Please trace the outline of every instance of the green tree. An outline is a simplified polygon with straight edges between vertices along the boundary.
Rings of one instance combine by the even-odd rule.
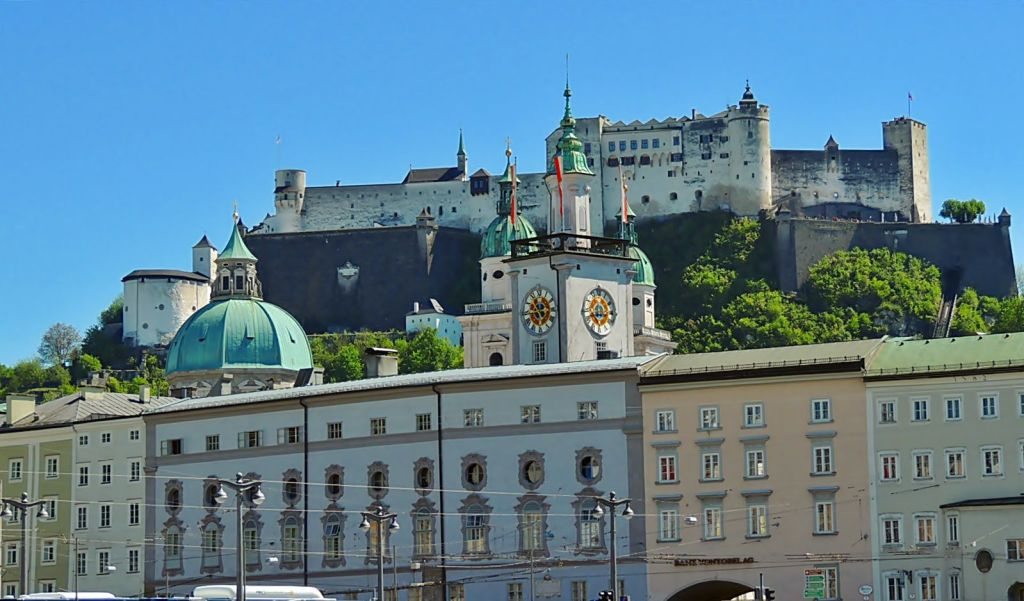
[[[400,374],[418,373],[458,368],[463,366],[463,352],[461,347],[453,346],[447,339],[438,336],[436,330],[430,328],[426,328],[417,333],[411,340],[398,340],[396,346],[398,351],[399,367]]]
[[[98,324],[105,325],[119,324],[123,323],[123,295],[118,295],[110,304],[108,307],[101,312],[98,319]]]
[[[85,379],[90,373],[102,371],[102,365],[99,359],[91,355],[83,353],[77,356],[72,363],[71,374],[75,381]]]
[[[47,373],[46,369],[40,360],[35,359],[18,362],[11,370],[11,376],[7,388],[9,392],[17,393],[27,391],[31,389],[45,387],[47,382]]]
[[[756,348],[797,345],[846,340],[850,337],[843,320],[831,313],[814,314],[807,306],[774,290],[739,295],[722,310],[722,321],[729,329],[728,340],[730,348]]]
[[[969,223],[973,222],[981,215],[985,213],[986,207],[985,202],[973,199],[965,201],[950,199],[944,202],[940,211],[940,216],[958,223]]]
[[[994,333],[1000,333],[1019,332],[1024,331],[1024,297],[1020,296],[1005,298],[999,304],[991,331]]]
[[[113,300],[109,306],[100,313],[96,324],[87,329],[81,345],[81,352],[91,355],[99,359],[104,366],[116,368],[126,368],[134,351],[121,340],[119,328],[117,326],[121,321],[123,299],[119,296]]]
[[[78,350],[81,342],[81,335],[73,326],[63,323],[55,323],[43,335],[38,351],[40,358],[46,363],[52,365],[67,365]]]

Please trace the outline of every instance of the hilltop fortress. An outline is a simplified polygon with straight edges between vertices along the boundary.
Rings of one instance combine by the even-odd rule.
[[[771,147],[769,106],[759,103],[748,85],[738,103],[708,117],[694,110],[690,116],[626,123],[601,116],[577,119],[576,131],[598,186],[591,191],[591,232],[612,231],[620,201],[619,172],[629,183],[631,206],[641,221],[709,210],[728,210],[740,216],[757,216],[784,207],[794,216],[857,219],[862,221],[927,223],[932,221],[926,126],[905,116],[883,123],[881,150],[843,150],[830,135],[822,150],[778,150]],[[343,230],[414,225],[421,212],[433,216],[438,226],[481,232],[492,221],[498,194],[497,177],[482,167],[470,173],[469,157],[460,133],[455,166],[410,169],[402,182],[360,185],[307,186],[306,171],[295,169],[277,170],[274,194],[275,212],[252,230],[255,235]],[[541,229],[545,229],[548,194],[543,173],[520,173],[519,210]],[[553,157],[560,132],[557,128],[546,138],[545,157]]]

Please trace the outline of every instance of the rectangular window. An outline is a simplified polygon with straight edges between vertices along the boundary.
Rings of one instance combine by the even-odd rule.
[[[464,585],[461,583],[449,583],[448,587],[449,597],[449,601],[466,601],[465,596]]]
[[[679,540],[679,514],[678,509],[659,509],[659,520],[658,541],[675,541]]]
[[[764,425],[763,403],[749,403],[744,406],[744,427],[759,427]]]
[[[1013,561],[1015,562],[1024,561],[1024,539],[1009,539],[1007,542],[1007,561]]]
[[[373,436],[379,436],[387,434],[387,421],[385,417],[380,417],[378,418],[371,418],[370,423],[370,434]]]
[[[45,498],[43,506],[46,510],[48,517],[44,520],[49,521],[57,520],[58,515],[58,506],[56,498]]]
[[[140,430],[136,429],[134,429],[129,431],[129,440],[132,441],[136,441],[140,440]]]
[[[833,473],[832,448],[829,446],[819,446],[813,448],[813,473],[818,474],[829,474]]]
[[[964,459],[965,449],[945,449],[946,476],[948,479],[965,478],[965,466]]]
[[[624,140],[620,140],[619,143],[619,150],[621,151],[625,151],[627,142]]]
[[[982,447],[981,451],[982,459],[982,470],[983,476],[1003,476],[1002,451],[1002,447],[992,446],[988,447]]]
[[[915,540],[916,544],[923,545],[934,545],[936,541],[935,534],[935,515],[915,515],[916,536]]]
[[[251,431],[243,431],[238,434],[238,448],[252,448],[261,447],[263,443],[261,430],[255,430]]]
[[[721,515],[721,508],[717,507],[708,507],[703,510],[704,516],[704,538],[709,540],[714,539],[719,539],[723,538],[723,533]]]
[[[671,410],[662,410],[656,412],[656,419],[655,430],[658,432],[672,432],[676,431],[675,422],[675,412]]]
[[[761,478],[766,476],[765,453],[763,449],[751,449],[746,451],[746,470],[745,477],[750,478]]]
[[[130,471],[129,480],[134,482],[135,481],[139,481],[141,476],[141,460],[132,460],[130,463]]]
[[[577,402],[578,416],[578,420],[594,420],[598,419],[598,403],[594,401]]]
[[[82,434],[78,436],[78,445],[81,446],[87,446],[89,443],[89,436],[86,434]]]
[[[182,439],[170,439],[161,441],[161,455],[167,456],[170,455],[179,455],[183,453]]]
[[[817,399],[811,401],[811,421],[815,423],[832,422],[831,403],[830,399]]]
[[[128,558],[127,573],[138,573],[140,565],[140,549],[128,549]]]
[[[899,468],[899,453],[886,452],[879,455],[880,469],[880,481],[896,481],[900,479]]]
[[[56,591],[56,582],[52,580],[39,580],[39,592],[46,593],[52,593]]]
[[[656,139],[652,139],[651,144],[652,142],[652,148],[656,149],[661,147],[660,146],[660,139],[654,138]]]
[[[1020,392],[1022,393],[1018,393],[1018,416],[1024,417],[1024,392]]]
[[[4,566],[17,566],[19,559],[19,543],[7,543],[5,546],[5,555]]]
[[[525,406],[521,406],[521,423],[525,424],[536,423],[541,423],[541,407],[538,405],[527,405]]]
[[[140,502],[134,501],[129,504],[129,513],[128,524],[131,526],[135,526],[140,524]]]
[[[50,479],[55,479],[59,477],[59,456],[47,456],[45,459],[45,478]]]
[[[101,433],[101,443],[104,444],[110,444],[112,440],[112,435],[108,432],[104,432],[106,433]]]
[[[546,346],[546,341],[534,341],[532,347],[533,363],[542,363],[547,361]]]
[[[958,397],[950,398],[945,399],[945,419],[948,421],[956,421],[962,419],[962,399]]]
[[[428,431],[432,429],[432,414],[428,413],[421,414],[416,414],[416,431]]]
[[[343,436],[342,422],[333,422],[327,424],[327,439],[332,440],[341,439]]]
[[[700,409],[700,429],[705,430],[716,429],[720,428],[719,412],[717,407],[704,407]]]
[[[998,417],[998,399],[997,395],[991,394],[989,395],[982,395],[980,398],[980,415],[982,419],[993,419]]]
[[[105,574],[110,573],[108,569],[110,565],[110,555],[109,551],[104,551],[102,550],[97,552],[98,560],[98,574]]]
[[[721,154],[719,155],[721,159],[725,159],[729,158],[730,154],[727,152],[723,153],[719,153]]]
[[[673,136],[673,145],[676,146],[680,146],[681,142],[681,140],[680,136]]]
[[[677,459],[675,455],[663,455],[659,457],[659,482],[677,482],[677,471],[676,467]]]
[[[959,573],[952,573],[949,577],[949,596],[952,601],[960,601],[961,597],[961,582]]]
[[[630,140],[630,149],[632,150],[636,150],[637,148],[637,140],[633,139],[635,140]]]
[[[571,601],[589,601],[589,597],[587,595],[587,585],[586,581],[571,581]]]
[[[87,552],[78,552],[76,559],[76,571],[77,575],[86,575],[88,566],[87,556]]]
[[[511,583],[507,583],[507,601],[523,601],[523,583],[519,582],[515,582]]]
[[[914,465],[914,478],[919,480],[924,479],[933,479],[932,466],[932,451],[916,451],[913,453]]]
[[[919,422],[929,420],[929,403],[928,399],[914,399],[912,402],[912,421]]]
[[[99,506],[100,512],[99,528],[106,528],[110,527],[111,523],[111,506],[104,504]]]
[[[937,601],[937,593],[936,576],[931,574],[921,574],[918,578],[919,583],[920,601]]]
[[[951,513],[946,516],[946,544],[955,545],[959,544],[959,514],[955,513]]]
[[[902,533],[902,518],[899,516],[883,516],[882,521],[882,545],[901,545],[903,540]]]
[[[835,527],[835,505],[833,499],[815,502],[815,534],[832,534],[836,532]]]
[[[720,452],[709,452],[702,454],[702,480],[706,481],[722,479],[721,462]]]
[[[101,465],[101,484],[106,485],[111,484],[112,480],[112,464],[106,463]]]
[[[897,422],[896,403],[894,400],[879,401],[879,423],[886,424],[892,424]]]
[[[649,146],[649,140],[647,139],[642,139],[641,142],[641,149],[647,149]]]
[[[216,451],[220,450],[220,437],[218,433],[213,435],[207,435],[205,438],[205,445],[206,451]]]
[[[584,144],[584,153],[586,154],[590,154],[592,150],[592,148],[591,143],[588,142]]]
[[[88,486],[89,482],[89,468],[88,464],[83,466],[79,466],[78,473],[78,486]]]
[[[76,508],[76,529],[82,530],[88,528],[88,506],[80,506]]]
[[[614,152],[615,150],[615,142],[613,141],[609,142],[608,143],[608,152]]]
[[[302,442],[304,438],[303,426],[289,426],[287,427],[279,428],[277,432],[278,444],[297,444]]]
[[[464,427],[482,427],[484,424],[484,414],[482,408],[464,409]]]
[[[56,540],[44,540],[41,549],[41,562],[44,564],[52,564],[56,562]]]
[[[9,460],[8,477],[11,482],[21,481],[22,477],[22,468],[23,462],[21,458]]]
[[[768,537],[767,506],[762,504],[758,504],[749,506],[747,512],[747,536],[752,537]]]

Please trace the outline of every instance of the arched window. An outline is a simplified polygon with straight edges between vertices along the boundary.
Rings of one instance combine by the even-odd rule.
[[[488,550],[488,517],[484,511],[483,507],[479,505],[472,505],[467,510],[464,517],[465,522],[464,531],[464,550],[465,554],[486,554]]]
[[[165,570],[180,570],[182,566],[182,544],[181,531],[178,526],[169,526],[166,530],[164,536],[164,552]]]
[[[282,496],[285,503],[291,506],[295,505],[300,499],[300,489],[298,480],[294,477],[290,477],[285,480],[282,491]]]
[[[245,520],[243,528],[243,544],[245,551],[246,564],[251,568],[261,566],[260,549],[260,525],[257,519],[250,517]]]
[[[484,479],[484,469],[482,464],[478,463],[471,463],[466,469],[465,477],[468,483],[472,485],[478,485],[482,483]]]
[[[541,551],[544,547],[544,530],[543,526],[544,522],[544,514],[543,509],[540,503],[536,501],[529,501],[522,507],[521,522],[521,549],[529,552]]]
[[[181,507],[181,493],[180,489],[176,487],[172,487],[167,490],[166,497],[166,506],[172,513],[178,511]]]
[[[302,546],[300,523],[299,519],[293,515],[289,515],[282,520],[281,531],[281,549],[282,553],[281,562],[296,564],[301,560]]]
[[[579,518],[579,546],[583,549],[599,549],[603,548],[603,531],[600,518],[595,515],[596,505],[596,501],[591,500],[583,502],[581,506]]]
[[[415,511],[413,522],[414,547],[413,554],[416,556],[428,556],[433,554],[434,538],[434,518],[432,513],[426,508],[421,508]]]
[[[669,196],[669,199],[672,200],[677,200],[678,198],[678,194],[675,192],[671,192]]]
[[[328,498],[335,499],[341,496],[342,492],[342,476],[340,472],[332,472],[327,475],[325,486],[325,492]]]
[[[489,366],[499,366],[503,365],[503,355],[499,352],[495,352],[490,355],[489,360]]]
[[[372,493],[380,494],[386,491],[388,487],[388,480],[386,472],[382,470],[377,470],[372,473],[370,479],[370,488]]]
[[[204,488],[203,504],[206,509],[216,509],[219,505],[215,499],[217,492],[219,489],[219,484],[211,482],[206,484]]]
[[[209,522],[203,528],[201,534],[202,567],[205,571],[211,569],[219,571],[221,563],[220,560],[220,530],[218,524],[214,522]]]

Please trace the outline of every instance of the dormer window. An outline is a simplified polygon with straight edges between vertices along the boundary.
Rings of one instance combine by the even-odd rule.
[[[235,275],[235,286],[236,290],[240,291],[244,289],[245,284],[244,283],[245,279],[243,275]]]
[[[222,289],[226,291],[229,290],[230,286],[230,276],[225,275],[222,279]]]

